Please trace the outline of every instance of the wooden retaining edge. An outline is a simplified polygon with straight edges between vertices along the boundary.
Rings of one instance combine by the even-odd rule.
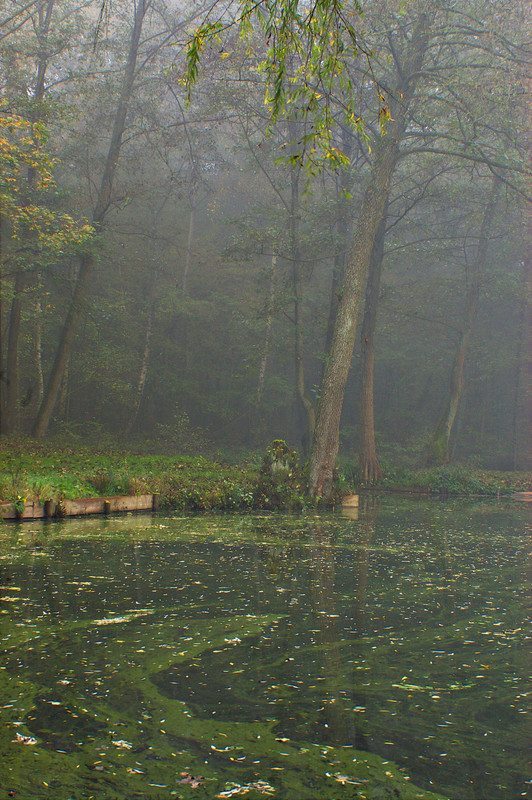
[[[523,491],[521,492],[517,492],[513,494],[513,498],[516,500],[527,502],[532,502],[532,492],[530,491]]]
[[[86,515],[136,511],[157,511],[158,495],[154,494],[145,495],[134,495],[88,498],[73,500],[62,500],[57,502],[50,500],[40,503],[32,501],[24,503],[24,508],[17,509],[13,503],[0,503],[0,518],[8,520],[29,520],[59,518]]]

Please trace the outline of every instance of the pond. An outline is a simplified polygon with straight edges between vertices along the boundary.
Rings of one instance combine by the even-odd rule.
[[[0,620],[4,650],[1,669],[0,798],[65,800],[155,798],[273,797],[282,800],[426,800],[443,797],[455,800],[514,800],[525,795],[525,687],[524,602],[526,585],[525,510],[513,501],[452,501],[369,497],[347,518],[341,512],[311,515],[132,516],[4,525],[0,529]]]

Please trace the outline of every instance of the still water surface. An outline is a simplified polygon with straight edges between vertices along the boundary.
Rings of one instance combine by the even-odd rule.
[[[0,798],[67,800],[153,798],[273,797],[282,800],[389,800],[444,797],[454,800],[514,800],[525,796],[524,605],[526,566],[524,509],[513,502],[373,499],[364,501],[356,519],[335,515],[137,516],[4,526],[0,529],[0,623],[4,648],[1,671]]]

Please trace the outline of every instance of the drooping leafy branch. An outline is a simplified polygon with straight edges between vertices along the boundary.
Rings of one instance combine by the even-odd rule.
[[[289,160],[305,160],[312,170],[325,162],[332,167],[344,165],[348,162],[347,156],[333,143],[334,117],[340,111],[347,123],[363,131],[363,122],[355,105],[356,94],[348,65],[360,57],[369,59],[370,54],[361,46],[358,25],[363,11],[358,2],[348,4],[343,0],[315,0],[311,3],[300,0],[240,0],[235,13],[229,18],[225,12],[218,14],[218,2],[214,5],[204,21],[194,32],[188,42],[186,72],[183,80],[190,100],[193,88],[198,79],[202,56],[209,47],[216,47],[222,59],[230,59],[240,43],[244,47],[249,66],[264,79],[264,99],[272,124],[284,116],[304,122],[297,146],[291,150]],[[389,116],[385,110],[382,116],[383,120]],[[238,36],[230,36],[236,29]]]

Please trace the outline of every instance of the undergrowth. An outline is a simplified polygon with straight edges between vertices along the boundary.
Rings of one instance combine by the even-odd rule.
[[[518,491],[529,491],[531,486],[531,477],[529,473],[521,472],[508,472],[485,470],[460,464],[418,469],[406,467],[397,467],[384,463],[382,479],[370,488],[388,490],[422,492],[446,496],[471,496],[475,495],[494,496],[509,494]],[[357,486],[363,486],[357,465],[346,464],[343,468],[342,473]]]
[[[59,448],[51,443],[36,443],[30,440],[4,441],[0,449],[0,501],[18,503],[30,500],[41,501],[103,496],[154,493],[159,495],[160,507],[186,511],[219,510],[230,511],[260,509],[302,510],[318,505],[308,496],[306,475],[295,452],[280,440],[273,441],[260,460],[255,453],[248,461],[239,465],[210,459],[204,456],[138,454],[120,451],[99,451],[88,448]],[[526,473],[488,471],[461,465],[424,469],[400,468],[384,463],[384,476],[374,489],[422,492],[443,495],[478,495],[497,496],[530,489],[530,475]],[[348,463],[342,466],[337,477],[335,499],[363,486],[356,466]]]

